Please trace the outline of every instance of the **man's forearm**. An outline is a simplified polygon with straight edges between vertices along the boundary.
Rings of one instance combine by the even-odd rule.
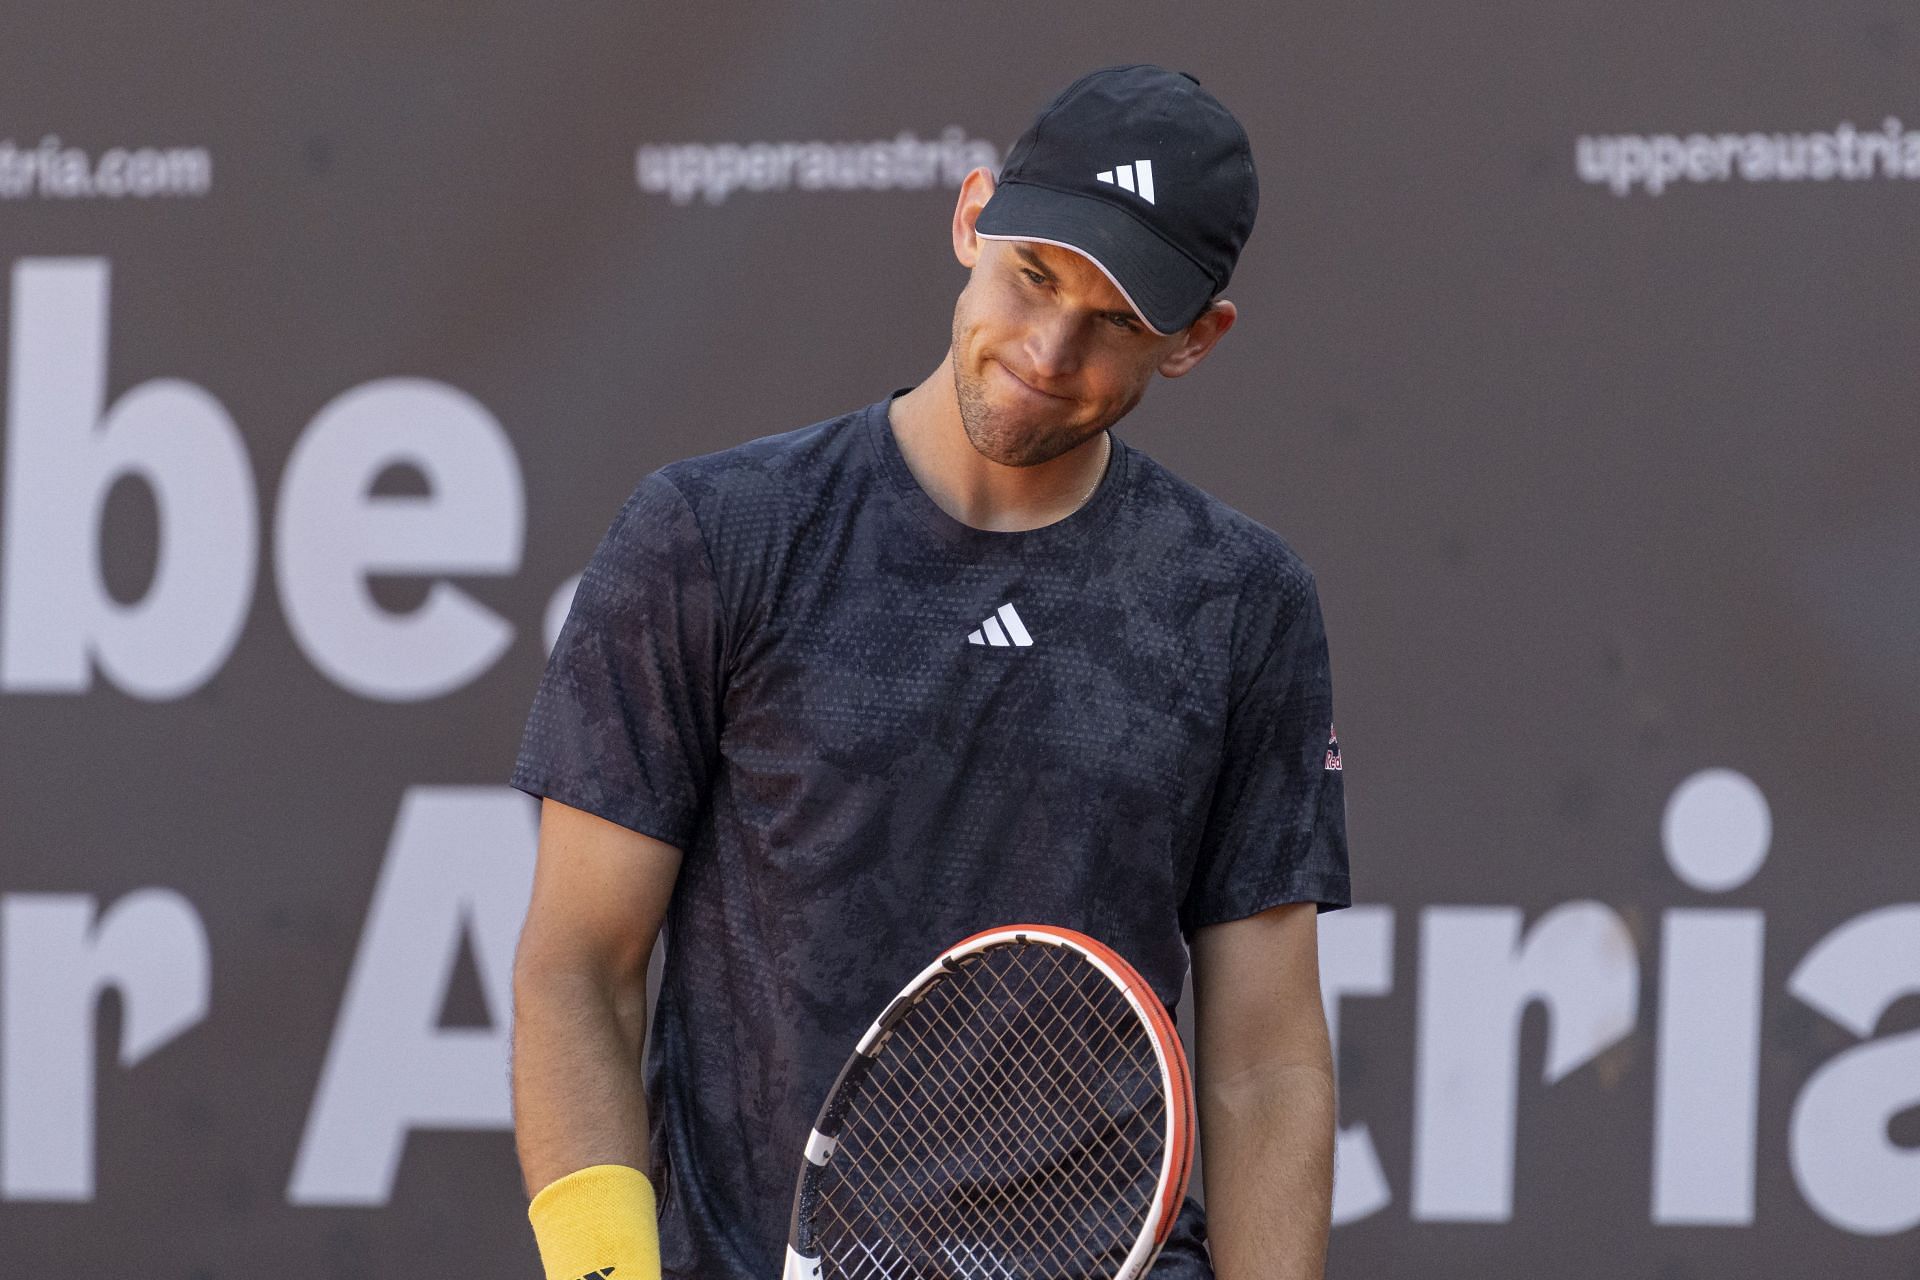
[[[512,1072],[515,1139],[528,1195],[566,1174],[595,1164],[625,1164],[646,1172],[649,1158],[646,1106],[638,1057],[645,1027],[645,983],[609,987],[582,973],[522,969],[516,972]]]
[[[1330,1064],[1277,1066],[1201,1092],[1197,1100],[1201,1121],[1209,1246],[1218,1280],[1321,1280],[1330,1221],[1334,1116],[1334,1087]]]

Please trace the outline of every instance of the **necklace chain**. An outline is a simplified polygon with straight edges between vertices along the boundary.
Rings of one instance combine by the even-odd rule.
[[[1098,487],[1105,474],[1110,459],[1112,447],[1110,437],[1103,431],[1102,436],[1105,443],[1103,451],[1102,461],[1093,482],[1077,502],[1074,509],[1076,511],[1083,507]]]

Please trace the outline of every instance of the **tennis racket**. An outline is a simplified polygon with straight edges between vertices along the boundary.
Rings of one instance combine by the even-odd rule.
[[[796,1189],[783,1280],[1131,1280],[1146,1273],[1171,1231],[1188,1183],[1194,1131],[1192,1089],[1186,1058],[1166,1006],[1124,958],[1091,937],[1062,928],[1028,923],[994,928],[954,944],[915,977],[865,1033],[829,1091],[807,1142]]]

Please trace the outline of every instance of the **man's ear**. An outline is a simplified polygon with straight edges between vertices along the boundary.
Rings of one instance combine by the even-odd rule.
[[[971,270],[981,255],[980,239],[975,230],[976,219],[995,191],[995,182],[991,169],[978,166],[967,174],[961,186],[952,221],[953,251],[961,264]]]
[[[1181,376],[1188,372],[1204,358],[1235,323],[1237,312],[1235,304],[1224,298],[1217,298],[1187,329],[1178,345],[1159,363],[1158,370],[1165,377],[1172,378]]]

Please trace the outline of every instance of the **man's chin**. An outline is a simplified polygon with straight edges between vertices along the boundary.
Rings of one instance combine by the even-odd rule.
[[[1024,438],[1008,440],[986,431],[978,432],[968,430],[967,434],[970,443],[981,456],[1000,465],[1021,468],[1032,467],[1052,460],[1068,451],[1072,445],[1062,446],[1052,438],[1036,441]]]

